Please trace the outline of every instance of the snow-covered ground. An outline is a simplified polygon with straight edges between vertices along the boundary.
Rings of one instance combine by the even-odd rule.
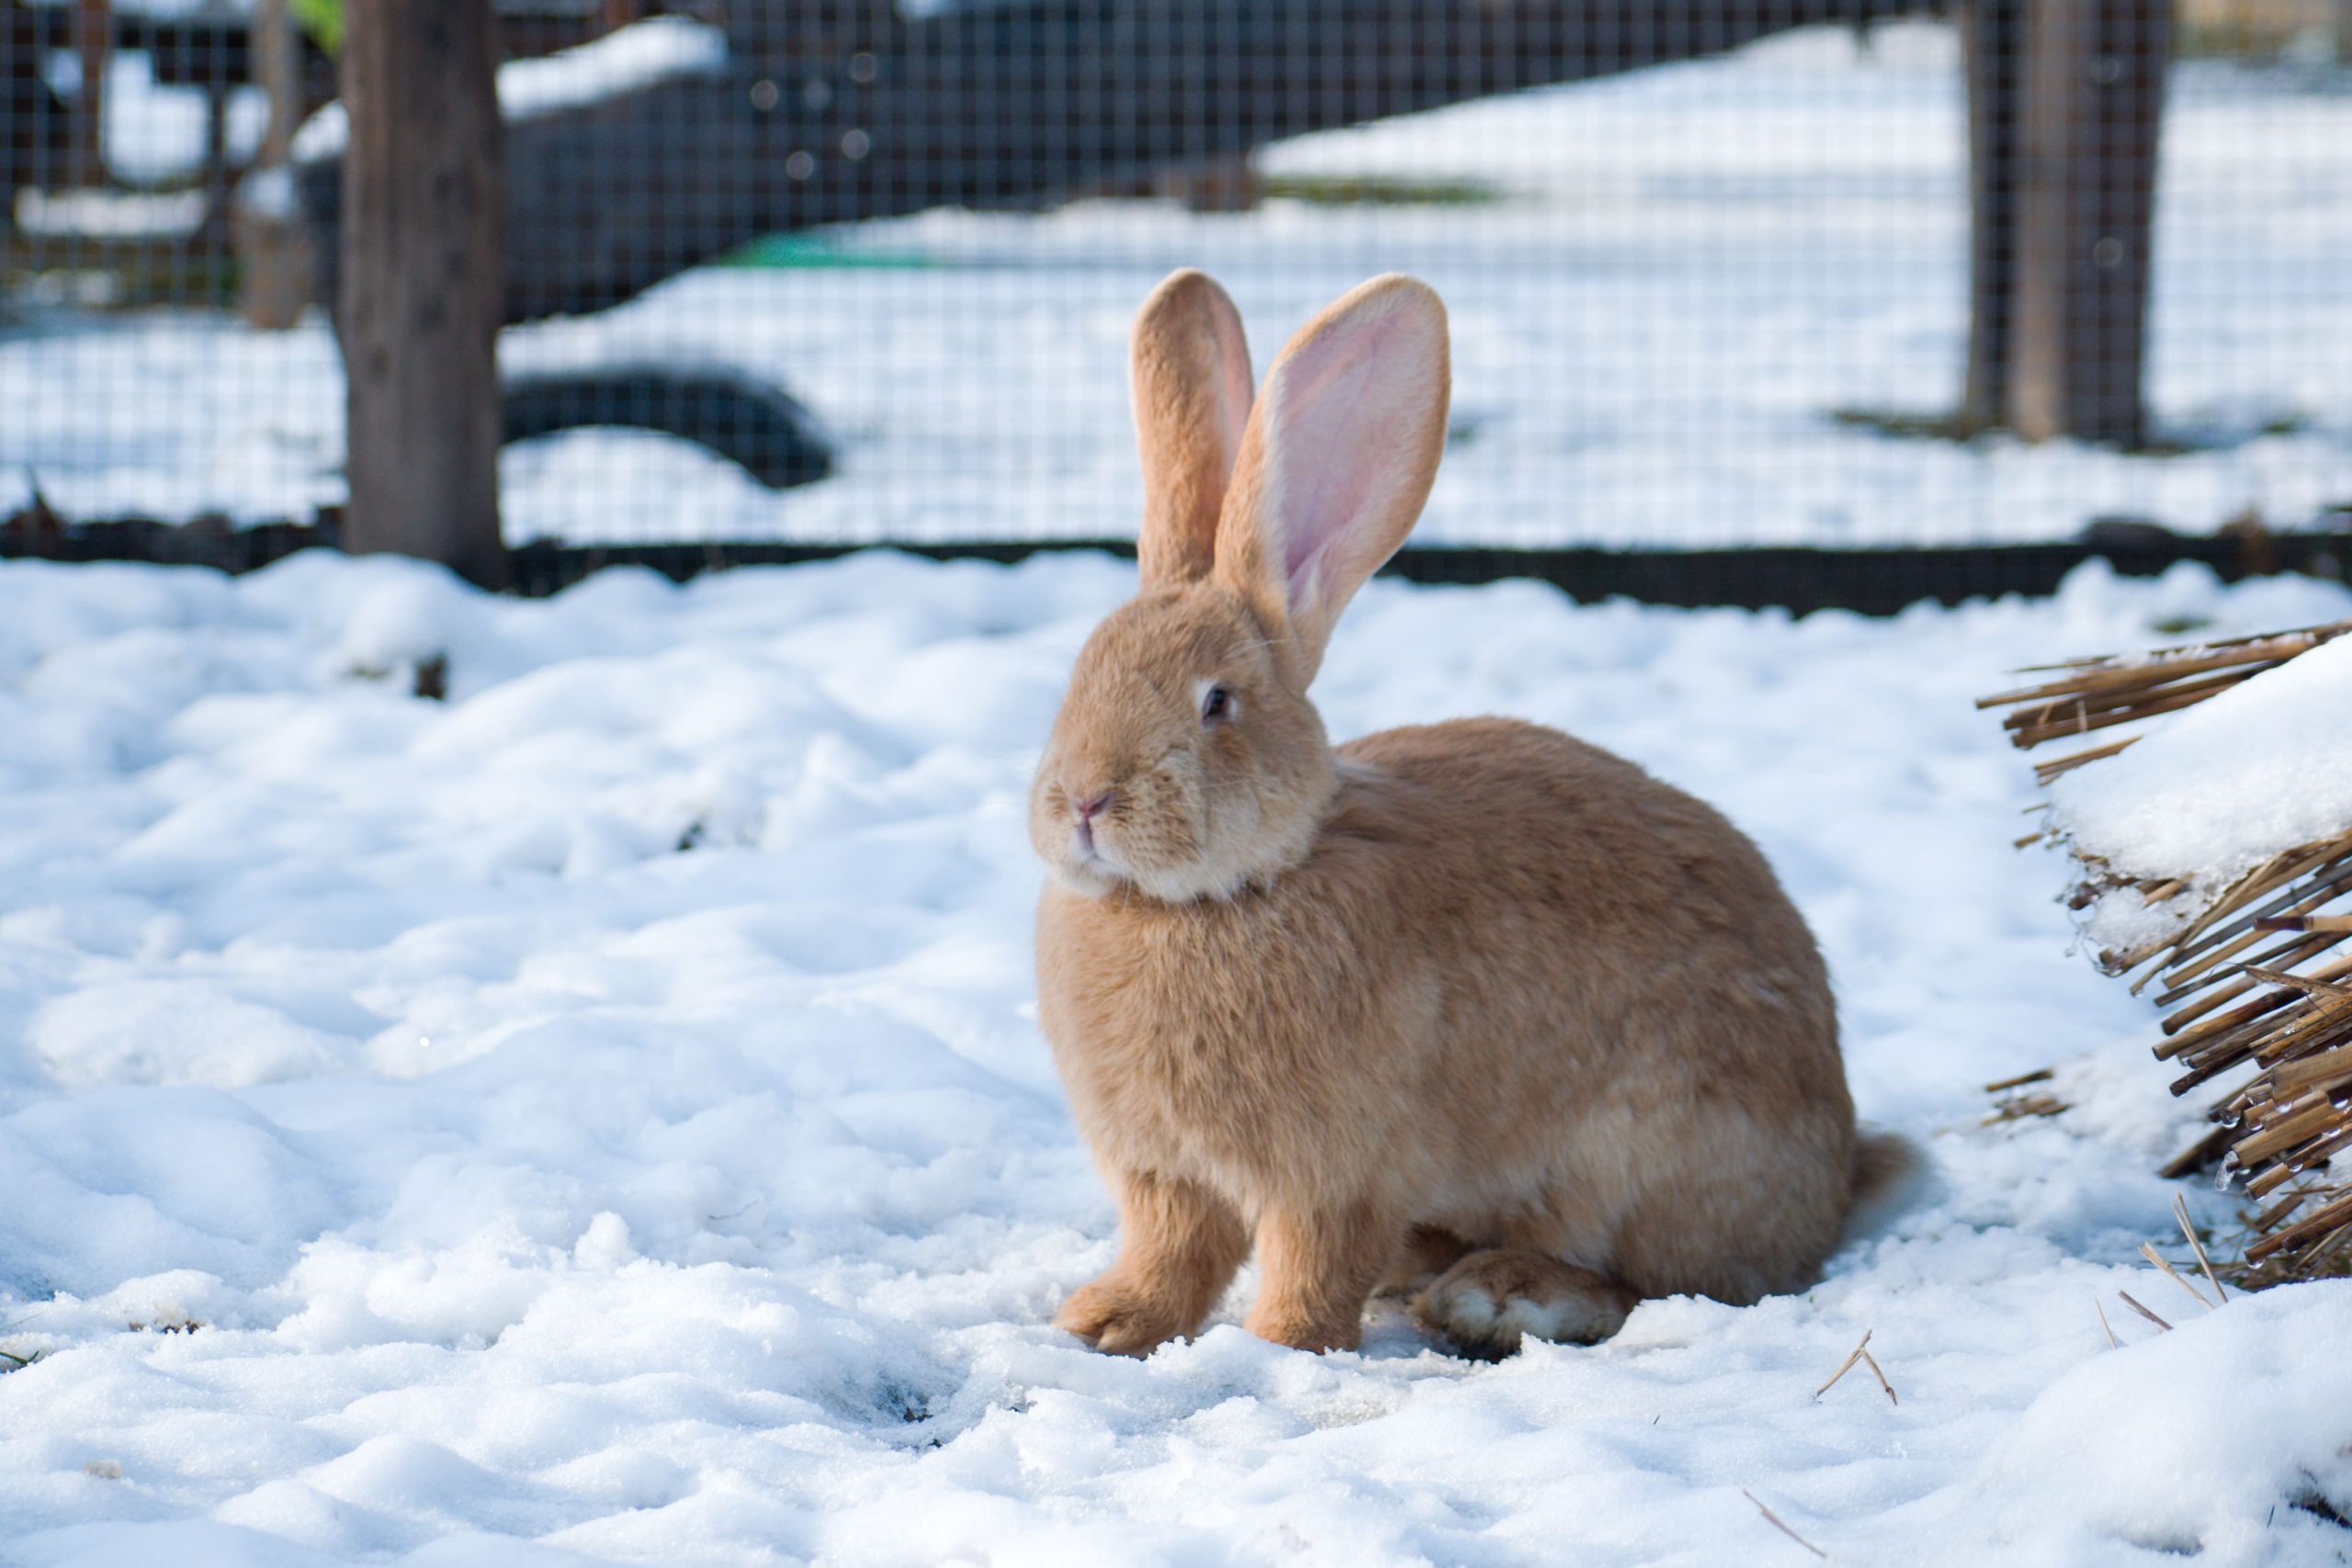
[[[717,28],[683,16],[657,16],[626,26],[585,44],[550,54],[509,61],[496,69],[496,93],[503,119],[514,123],[684,77],[710,75],[724,65],[729,55],[726,36]],[[339,100],[319,109],[300,128],[289,149],[296,162],[340,156],[348,143],[349,125],[344,107]]]
[[[1919,609],[1892,620],[1573,605],[1541,587],[1368,588],[1337,636],[1318,693],[1335,734],[1483,709],[1559,723],[1715,800],[1764,843],[1831,956],[1861,1111],[1922,1143],[1934,1174],[1912,1207],[1855,1237],[1815,1291],[1739,1310],[1691,1300],[1645,1303],[1614,1342],[1477,1365],[1448,1358],[1388,1314],[1358,1354],[1306,1357],[1238,1329],[1249,1276],[1204,1337],[1139,1362],[1098,1358],[1047,1325],[1055,1301],[1112,1257],[1114,1230],[1033,1022],[1023,789],[1071,655],[1130,575],[1093,556],[942,567],[881,556],[670,584],[611,572],[548,603],[483,598],[412,563],[300,558],[236,582],[188,570],[0,566],[0,1349],[41,1359],[0,1377],[0,1562],[833,1563],[1800,1563],[1758,1504],[1839,1562],[2335,1562],[2352,1539],[2296,1499],[2352,1508],[2352,1283],[2294,1287],[2206,1314],[2133,1256],[2168,1233],[2171,1188],[2148,1174],[2191,1130],[2144,1051],[2151,1012],[2069,952],[2059,857],[2011,852],[2030,772],[1970,700],[2041,659],[2352,616],[2352,592],[2311,582],[2120,581],[2086,568],[2056,601]],[[2054,1062],[2066,1116],[1984,1128],[1984,1082]],[[1865,1330],[1901,1404],[1860,1371],[1814,1394]],[[449,701],[411,697],[412,664],[446,657]],[[2122,1288],[2178,1325],[2165,1335],[2121,1305]],[[2220,1223],[2236,1201],[2199,1188],[2191,1206]]]
[[[722,360],[774,378],[814,407],[843,441],[842,474],[820,486],[777,495],[699,448],[647,434],[577,432],[509,451],[504,489],[511,534],[607,539],[1104,536],[1132,527],[1137,487],[1124,401],[1125,326],[1153,281],[1180,264],[1217,271],[1249,315],[1260,361],[1318,306],[1371,273],[1401,267],[1437,284],[1453,306],[1456,366],[1455,440],[1421,536],[1423,542],[1671,546],[2060,538],[2105,515],[2206,531],[2249,508],[2289,526],[2352,496],[2352,103],[2339,75],[2190,62],[2177,70],[2164,151],[2150,386],[2158,425],[2200,448],[2165,458],[1996,441],[1973,447],[1883,437],[1832,420],[1841,407],[1930,415],[1957,398],[1965,324],[1964,144],[1953,43],[1944,28],[1882,28],[1864,49],[1844,31],[1792,33],[1731,57],[1496,100],[1287,144],[1262,160],[1275,176],[1371,175],[1488,191],[1498,199],[1460,205],[1328,206],[1278,198],[1254,213],[1199,216],[1163,203],[1087,202],[1042,217],[939,212],[809,242],[797,266],[695,270],[607,314],[510,333],[503,350],[521,367],[654,357]],[[31,476],[69,513],[283,517],[339,496],[341,375],[323,323],[269,336],[209,314],[51,320],[0,343],[0,509],[17,503]]]
[[[156,81],[151,59],[144,51],[128,51],[112,55],[107,65],[103,137],[107,167],[117,178],[136,184],[190,179],[200,174],[205,151],[209,114],[208,95],[199,87],[169,85]],[[233,164],[252,157],[260,141],[269,115],[266,94],[257,86],[244,86],[230,93],[226,130],[227,149]],[[52,89],[69,101],[79,93],[79,64],[71,51],[56,51],[45,60],[45,74]],[[158,6],[141,6],[151,14],[164,14]]]

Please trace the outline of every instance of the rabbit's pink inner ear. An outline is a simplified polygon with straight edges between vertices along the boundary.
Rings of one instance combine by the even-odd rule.
[[[1363,581],[1401,545],[1427,500],[1442,447],[1449,395],[1447,333],[1443,308],[1430,289],[1411,279],[1390,274],[1350,293],[1295,337],[1272,369],[1250,427],[1225,525],[1247,536],[1220,540],[1220,560],[1229,547],[1261,592],[1279,599],[1282,615],[1311,675],[1340,611]]]
[[[1131,376],[1136,425],[1145,488],[1145,510],[1138,534],[1138,559],[1143,586],[1149,590],[1180,586],[1206,575],[1212,566],[1216,526],[1250,410],[1252,392],[1247,345],[1239,316],[1220,287],[1204,274],[1188,269],[1172,274],[1157,288],[1137,316],[1132,340]]]

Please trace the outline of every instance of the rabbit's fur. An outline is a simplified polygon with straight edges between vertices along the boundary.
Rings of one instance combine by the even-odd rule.
[[[1416,1314],[1469,1349],[1509,1350],[1524,1335],[1589,1340],[1611,1334],[1639,1298],[1695,1292],[1738,1303],[1810,1284],[1837,1242],[1854,1198],[1895,1146],[1857,1137],[1824,962],[1758,849],[1713,809],[1607,753],[1537,725],[1482,717],[1387,731],[1332,749],[1306,692],[1339,611],[1407,534],[1427,497],[1443,440],[1449,388],[1444,311],[1425,286],[1392,275],[1351,291],[1291,341],[1253,409],[1239,319],[1213,281],[1187,271],[1160,285],[1136,325],[1133,377],[1147,489],[1140,596],[1108,617],[1082,651],[1032,790],[1031,837],[1052,874],[1038,914],[1040,1015],[1083,1132],[1121,1209],[1121,1258],[1065,1303],[1057,1321],[1103,1349],[1138,1354],[1198,1326],[1254,1246],[1264,1277],[1250,1330],[1301,1348],[1351,1348],[1376,1289],[1419,1285]]]

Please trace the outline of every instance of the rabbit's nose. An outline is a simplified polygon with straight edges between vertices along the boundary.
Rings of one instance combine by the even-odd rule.
[[[1081,824],[1090,823],[1114,803],[1115,792],[1106,789],[1085,798],[1073,797],[1072,804]]]

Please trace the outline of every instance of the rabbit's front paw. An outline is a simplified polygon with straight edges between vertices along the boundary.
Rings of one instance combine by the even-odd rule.
[[[1295,1349],[1317,1353],[1358,1348],[1361,1341],[1361,1310],[1351,1314],[1334,1312],[1317,1315],[1282,1306],[1262,1304],[1250,1315],[1246,1326],[1250,1333],[1263,1339]]]
[[[1114,1270],[1077,1290],[1066,1300],[1055,1319],[1056,1325],[1084,1340],[1094,1348],[1108,1353],[1141,1357],[1192,1326],[1170,1303],[1117,1276]]]

